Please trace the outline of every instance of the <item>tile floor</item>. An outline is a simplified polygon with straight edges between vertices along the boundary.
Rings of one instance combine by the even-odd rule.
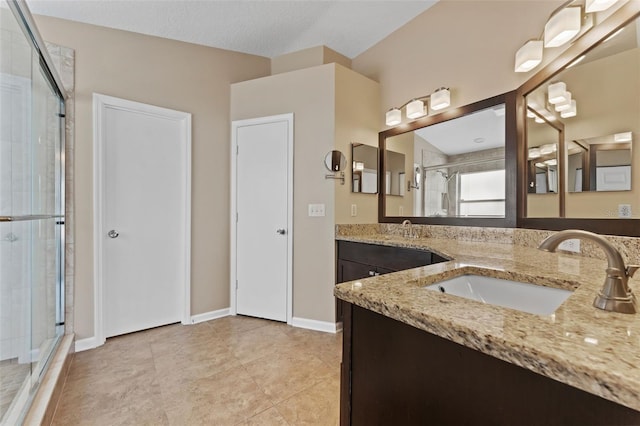
[[[336,335],[290,327],[285,324],[246,317],[237,316],[223,318],[191,326],[173,325],[109,339],[105,345],[96,349],[75,354],[53,421],[54,425],[323,425],[339,425],[339,369],[342,345],[340,332]]]

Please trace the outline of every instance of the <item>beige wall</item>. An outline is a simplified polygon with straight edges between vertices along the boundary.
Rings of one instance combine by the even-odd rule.
[[[414,97],[428,94],[443,85],[452,89],[452,106],[461,106],[515,89],[535,73],[514,73],[515,52],[528,40],[539,36],[549,15],[563,1],[482,1],[442,0],[374,46],[352,60],[352,69],[381,83],[381,107],[379,115],[380,128],[384,128],[384,112],[393,106],[398,106]],[[559,49],[545,49],[545,61],[557,55]]]
[[[332,63],[337,63],[350,69],[352,60],[325,46],[316,46],[276,57],[271,59],[271,74],[273,75],[312,67]]]
[[[335,220],[337,224],[358,223],[377,223],[377,194],[355,193],[351,192],[352,158],[351,144],[356,142],[378,147],[378,114],[380,102],[380,89],[378,83],[344,67],[336,66],[336,104],[335,148],[343,152],[347,158],[347,169],[345,173],[346,180],[345,185],[336,186],[335,201],[336,205]],[[357,216],[351,216],[351,208],[352,204],[356,204]]]
[[[335,123],[334,114],[334,91],[335,65],[329,64],[235,84],[231,86],[231,119],[236,120],[268,116],[285,113],[294,113],[294,218],[293,243],[294,249],[293,264],[293,317],[334,322],[334,299],[332,293],[335,279],[334,268],[334,201],[335,187],[340,185],[339,181],[325,179],[326,170],[324,163],[325,154],[334,148]],[[308,207],[309,203],[324,203],[326,217],[308,217]]]
[[[351,223],[350,204],[355,202],[364,207],[372,205],[355,219],[375,222],[375,195],[351,194],[349,190],[350,171],[345,171],[346,185],[341,185],[339,180],[326,180],[325,175],[329,173],[324,164],[325,154],[334,149],[342,150],[351,165],[350,141],[370,142],[376,138],[375,111],[378,106],[378,84],[340,65],[328,64],[234,84],[231,89],[231,119],[238,120],[294,112],[294,214],[293,317],[328,322],[335,322],[335,304],[333,294],[335,279],[335,223]],[[325,217],[308,217],[309,203],[325,203]]]
[[[36,21],[44,40],[76,49],[76,147],[75,151],[76,261],[75,325],[78,338],[93,337],[93,243],[92,96],[95,92],[192,113],[193,162],[192,167],[192,266],[191,311],[193,315],[229,307],[229,160],[230,155],[229,110],[230,83],[268,75],[271,63],[265,58],[84,24],[52,18],[37,16]]]

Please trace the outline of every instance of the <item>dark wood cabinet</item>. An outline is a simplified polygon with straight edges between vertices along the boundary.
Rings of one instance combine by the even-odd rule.
[[[346,241],[337,241],[337,260],[336,283],[340,283],[389,273],[446,261],[447,259],[429,251]],[[341,304],[337,303],[336,308],[336,316],[338,321],[342,320]]]
[[[338,283],[414,268],[448,260],[447,259],[425,250],[386,246],[345,241],[337,241],[337,273],[336,282]]]
[[[634,410],[496,358],[384,316],[342,301],[344,311],[343,332],[343,356],[341,378],[341,425],[587,425],[640,425],[640,412]]]

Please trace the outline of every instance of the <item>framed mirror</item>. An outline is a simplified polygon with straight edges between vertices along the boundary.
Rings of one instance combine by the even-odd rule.
[[[357,193],[363,193],[374,194],[378,192],[378,149],[377,147],[359,143],[352,143],[352,192]]]
[[[379,133],[381,158],[380,188],[386,188],[379,196],[379,222],[400,222],[408,217],[413,223],[511,227],[516,225],[516,187],[515,183],[517,151],[515,129],[515,91],[425,118]]]
[[[563,53],[518,89],[518,100],[523,106],[518,115],[521,142],[519,189],[528,196],[520,198],[518,226],[543,229],[556,229],[579,228],[607,234],[640,236],[640,202],[640,153],[634,147],[640,131],[640,30],[640,5],[631,2],[620,7],[616,12],[578,39]],[[533,130],[536,117],[541,117],[553,127],[560,130],[557,161],[558,195],[531,193],[531,151],[540,141]],[[551,214],[552,208],[541,209],[538,202],[541,197],[556,197],[558,201],[557,214]],[[559,87],[570,94],[570,99],[559,100],[564,96],[556,96]]]

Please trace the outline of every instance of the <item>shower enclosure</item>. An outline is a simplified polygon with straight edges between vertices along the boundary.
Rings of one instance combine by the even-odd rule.
[[[50,360],[64,332],[64,228],[65,224],[64,185],[64,156],[65,104],[61,85],[55,70],[48,66],[51,62],[24,2],[8,1],[0,5],[0,192],[0,424],[17,424],[21,423]]]

